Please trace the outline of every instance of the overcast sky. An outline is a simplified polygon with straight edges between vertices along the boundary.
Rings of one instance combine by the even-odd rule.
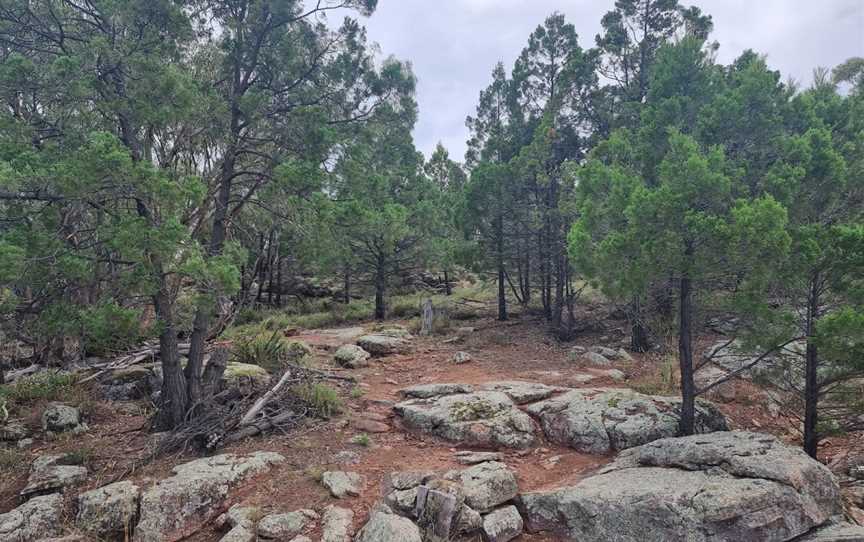
[[[418,81],[419,121],[415,131],[416,146],[428,156],[438,141],[443,142],[455,160],[462,160],[468,134],[464,124],[466,116],[473,113],[481,89],[488,85],[492,68],[501,59],[509,70],[532,30],[554,11],[561,11],[576,28],[583,48],[593,47],[602,15],[614,5],[613,0],[379,0],[377,12],[365,22],[371,40],[380,44],[382,52],[411,62]],[[719,60],[726,64],[748,47],[767,55],[770,67],[803,83],[810,83],[813,68],[819,66],[833,67],[851,56],[864,56],[864,0],[692,0],[681,4],[695,4],[714,17],[714,30],[712,38],[720,42]]]

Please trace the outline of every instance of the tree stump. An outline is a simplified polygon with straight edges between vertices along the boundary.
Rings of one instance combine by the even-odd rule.
[[[421,323],[420,336],[429,336],[433,334],[434,312],[433,305],[431,299],[425,299],[421,305]]]

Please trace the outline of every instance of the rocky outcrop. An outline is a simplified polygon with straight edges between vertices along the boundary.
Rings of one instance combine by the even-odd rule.
[[[224,454],[196,460],[173,468],[174,475],[159,482],[141,495],[140,518],[133,540],[137,542],[173,542],[187,537],[216,516],[220,507],[226,500],[230,491],[252,476],[262,474],[285,460],[281,455],[269,452],[258,452],[246,455]]]
[[[62,534],[63,528],[62,522],[63,504],[63,497],[59,494],[34,497],[34,498],[5,514],[0,514],[0,542],[30,542]]]
[[[494,511],[486,515],[483,519],[483,529],[487,542],[508,542],[521,535],[524,527],[523,520],[515,506],[510,505]]]
[[[421,384],[413,386],[400,390],[400,394],[408,398],[416,398],[423,399],[432,398],[438,396],[468,393],[472,393],[474,390],[473,386],[455,383],[435,383],[433,384]]]
[[[643,395],[628,389],[606,388],[572,390],[547,400],[528,406],[527,411],[538,418],[547,437],[555,443],[568,446],[585,453],[602,454],[638,446],[662,438],[675,436],[678,432],[680,400],[674,398]],[[697,407],[696,420],[697,432],[702,433],[727,429],[725,418],[711,403],[700,402]]]
[[[493,391],[481,391],[473,393],[461,393],[404,401],[394,406],[394,410],[401,416],[406,427],[469,446],[485,447],[526,448],[535,442],[534,424],[529,416],[517,408],[516,404],[504,393]]]
[[[481,386],[481,389],[491,391],[498,391],[504,393],[513,401],[519,405],[530,403],[549,398],[556,392],[564,391],[563,388],[549,386],[539,383],[519,381],[500,381],[498,382],[490,382]]]
[[[99,539],[124,539],[132,533],[137,520],[140,497],[140,487],[128,481],[122,481],[83,493],[78,496],[78,512],[76,518],[76,525],[83,531]]]
[[[486,538],[501,541],[510,540],[522,531],[522,519],[516,521],[511,515],[517,510],[496,509],[501,505],[511,502],[518,494],[518,485],[514,472],[501,462],[487,461],[463,470],[457,470],[441,473],[415,471],[390,473],[384,480],[384,502],[378,505],[377,511],[405,517],[417,525],[423,542],[446,542],[468,536],[473,540],[486,526],[494,538]]]
[[[363,336],[358,338],[356,344],[360,347],[374,356],[384,356],[409,352],[411,348],[411,336],[406,333],[390,333],[386,330]]]
[[[662,439],[621,453],[618,459],[597,475],[587,478],[575,486],[548,492],[522,494],[519,505],[530,531],[552,530],[558,532],[569,540],[614,540],[622,542],[686,541],[690,542],[753,541],[776,542],[793,540],[818,528],[839,512],[838,486],[828,469],[799,450],[784,445],[771,436],[742,432],[718,432],[691,437]]]
[[[88,469],[82,465],[72,464],[75,460],[66,455],[45,455],[37,458],[32,464],[27,484],[20,494],[25,499],[35,495],[57,492],[69,486],[80,484],[86,480],[88,473]]]
[[[811,533],[799,539],[795,542],[864,542],[864,526],[856,525],[844,522],[838,522],[818,529]]]
[[[334,355],[334,361],[341,366],[349,368],[359,368],[368,366],[368,361],[371,355],[359,345],[344,345],[338,348]]]

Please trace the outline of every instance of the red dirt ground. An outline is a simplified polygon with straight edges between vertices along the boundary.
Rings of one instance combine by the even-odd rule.
[[[390,405],[399,399],[398,390],[410,385],[439,382],[480,383],[498,380],[527,380],[553,385],[579,387],[573,377],[579,373],[597,374],[596,370],[577,366],[566,354],[573,344],[561,345],[547,335],[537,321],[527,319],[504,324],[482,319],[468,323],[478,330],[456,343],[446,337],[416,338],[414,353],[373,360],[368,368],[344,371],[330,363],[333,342],[330,334],[304,333],[297,337],[314,345],[317,365],[340,375],[353,376],[364,393],[361,398],[343,389],[347,413],[336,420],[312,423],[293,433],[251,439],[228,447],[225,452],[276,451],[288,458],[285,464],[243,488],[232,501],[261,507],[264,511],[287,511],[303,508],[321,509],[330,504],[353,508],[357,526],[363,524],[371,507],[381,498],[381,481],[388,472],[400,470],[444,470],[465,468],[454,461],[455,445],[431,437],[404,432],[392,416]],[[90,421],[91,431],[83,435],[49,442],[38,441],[33,449],[26,451],[15,475],[0,478],[0,513],[16,506],[16,494],[24,485],[28,464],[38,454],[86,450],[92,475],[86,486],[95,487],[121,479],[157,480],[168,475],[171,466],[194,456],[168,457],[146,464],[149,441],[145,428],[147,411],[123,413],[108,403],[97,403]],[[571,485],[605,464],[609,458],[582,454],[543,442],[526,452],[504,451],[506,463],[517,472],[521,492]],[[790,420],[769,414],[761,389],[751,384],[738,382],[736,402],[718,404],[734,427],[773,433],[791,442],[798,438],[789,431]],[[359,497],[335,501],[317,480],[325,470],[352,470],[366,477],[365,489]],[[634,355],[634,362],[619,367],[630,379],[622,384],[598,376],[589,386],[631,386],[657,379],[658,363],[654,357]],[[361,432],[355,429],[349,420],[367,417],[389,424],[389,432],[371,434],[369,447],[350,442]],[[864,444],[859,436],[827,440],[824,450],[826,463]],[[602,336],[581,337],[575,344],[617,346],[625,333],[621,329]],[[359,463],[348,465],[336,463],[333,455],[346,449],[358,453]],[[191,539],[202,542],[217,541],[222,533],[207,527]],[[467,351],[474,360],[457,366],[450,360],[457,351]],[[558,540],[547,535],[525,535],[517,539],[523,542],[541,542]]]

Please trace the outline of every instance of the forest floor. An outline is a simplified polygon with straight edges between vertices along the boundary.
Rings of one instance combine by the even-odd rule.
[[[325,334],[305,333],[301,338],[313,347],[315,367],[356,379],[356,386],[343,388],[344,413],[328,421],[314,420],[291,432],[250,439],[227,447],[224,452],[276,451],[288,460],[265,477],[249,485],[233,501],[259,506],[265,511],[289,511],[301,508],[321,509],[330,504],[353,508],[358,528],[366,519],[371,508],[381,497],[382,480],[388,472],[403,470],[444,470],[465,468],[454,460],[455,445],[427,436],[406,431],[392,413],[392,404],[400,400],[398,390],[416,384],[451,382],[473,384],[505,380],[521,380],[568,387],[629,387],[640,391],[674,394],[674,382],[663,382],[662,359],[657,354],[633,355],[634,360],[614,366],[627,374],[627,381],[615,382],[602,376],[585,385],[573,378],[580,374],[601,374],[600,370],[580,365],[567,355],[572,346],[619,346],[625,334],[624,321],[608,326],[602,334],[580,336],[575,343],[561,344],[548,335],[542,320],[527,316],[503,324],[485,317],[459,324],[474,327],[475,331],[457,342],[452,334],[415,339],[412,353],[373,359],[369,367],[349,370],[337,366],[332,360],[333,340]],[[73,452],[83,456],[92,474],[85,489],[121,479],[156,481],[168,475],[171,467],[194,457],[190,452],[147,462],[152,440],[147,431],[148,410],[144,405],[93,401],[87,434],[50,441],[36,440],[34,447],[20,454],[19,466],[6,469],[0,483],[0,513],[17,506],[17,493],[24,485],[29,465],[38,454]],[[611,458],[581,454],[543,441],[525,451],[504,451],[506,464],[516,471],[521,492],[571,485],[605,464]],[[798,424],[769,408],[763,392],[751,382],[736,382],[735,400],[717,403],[734,428],[772,433],[794,444],[799,437],[791,429]],[[328,470],[351,470],[366,478],[365,489],[359,497],[335,501],[319,482],[321,473]],[[821,459],[828,463],[850,450],[864,447],[862,435],[827,440]],[[386,423],[387,432],[372,433],[356,427],[359,419]],[[192,541],[216,541],[222,535],[213,528],[199,532]],[[470,353],[473,361],[457,365],[451,360],[458,350]],[[524,535],[518,540],[535,542],[557,540],[549,535]],[[354,463],[345,465],[339,452],[353,451]],[[703,347],[716,341],[718,337],[705,337]],[[33,425],[38,425],[38,408],[34,408]]]

